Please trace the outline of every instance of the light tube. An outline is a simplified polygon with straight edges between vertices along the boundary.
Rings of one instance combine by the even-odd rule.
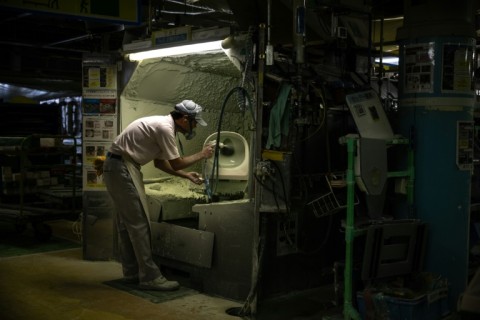
[[[382,63],[387,64],[394,65],[398,66],[399,62],[399,58],[397,57],[383,57],[382,62]],[[375,58],[375,62],[378,63],[380,62],[380,58]]]
[[[214,41],[201,43],[190,44],[172,47],[156,49],[140,52],[135,53],[131,53],[128,55],[130,61],[138,61],[146,59],[162,57],[171,56],[187,55],[194,53],[204,53],[210,51],[217,51],[222,49],[221,40]]]

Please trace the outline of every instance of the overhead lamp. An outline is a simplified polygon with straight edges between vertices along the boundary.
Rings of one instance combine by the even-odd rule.
[[[191,54],[196,53],[204,53],[218,51],[222,50],[222,45],[221,47],[222,40],[216,40],[216,41],[197,43],[183,45],[171,47],[162,48],[139,52],[134,53],[130,53],[128,56],[130,61],[138,61],[146,59],[163,57],[172,56],[178,56]]]
[[[384,57],[383,56],[382,61],[383,64],[392,65],[398,66],[399,62],[399,58],[397,57]],[[375,58],[375,62],[378,63],[380,63],[380,58]]]

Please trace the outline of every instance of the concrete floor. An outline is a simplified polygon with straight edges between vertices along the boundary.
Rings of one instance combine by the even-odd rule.
[[[252,320],[332,320],[343,319],[341,307],[334,307],[334,295],[330,286],[297,292],[267,301],[258,302],[258,311],[255,316],[244,318],[226,313],[230,309],[238,310],[243,306],[243,301],[233,301],[200,293],[193,290],[187,295],[159,303],[155,303],[146,298],[109,286],[105,282],[122,278],[121,265],[115,261],[87,261],[82,258],[82,247],[78,248],[0,258],[0,320],[68,320],[73,319],[84,320],[147,320],[151,319],[178,320],[233,320],[237,319]],[[54,221],[47,223],[52,227],[54,236],[80,242],[78,230],[72,221]],[[453,313],[444,318],[450,320],[469,320],[478,319],[478,314],[470,318]]]
[[[140,319],[144,320],[153,319],[180,320],[192,319],[201,320],[227,320],[241,319],[241,317],[227,314],[227,310],[233,308],[237,310],[242,306],[243,302],[229,300],[198,293],[159,303],[152,303],[147,299],[107,286],[104,282],[121,278],[121,265],[115,261],[87,261],[82,259],[82,248],[80,248],[10,257],[0,259],[0,319],[5,320],[82,319],[95,320]],[[331,307],[331,298],[314,291],[305,293],[300,302],[287,307],[289,302],[285,298],[276,304],[262,304],[262,314],[251,318],[271,320],[288,319],[322,319],[325,311]],[[70,221],[48,222],[53,227],[53,235],[79,241]]]
[[[242,306],[239,302],[231,301],[201,294],[195,294],[162,303],[152,303],[148,300],[108,286],[104,282],[116,279],[122,278],[121,265],[115,261],[86,261],[82,259],[82,247],[67,250],[0,258],[0,319],[4,320],[41,319],[100,319],[104,320],[131,319],[167,319],[175,320],[198,319],[212,320],[239,319],[238,317],[228,315],[225,311],[230,308]],[[52,226],[54,235],[78,241],[71,221],[55,221],[47,223]]]
[[[106,286],[103,282],[122,277],[120,264],[116,262],[94,262],[81,260],[81,248],[40,254],[34,254],[0,259],[0,318],[4,320],[11,319],[93,319],[111,320],[118,319],[169,319],[173,320],[200,319],[210,320],[237,319],[224,313],[228,308],[238,306],[238,303],[201,294],[193,295],[158,304],[154,304],[143,298]]]

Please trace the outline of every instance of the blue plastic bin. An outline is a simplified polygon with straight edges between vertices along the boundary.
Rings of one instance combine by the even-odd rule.
[[[385,295],[381,293],[372,294],[372,305],[376,313],[381,315],[380,319],[391,320],[433,320],[442,319],[450,313],[447,298],[447,292],[444,288],[421,296],[415,299],[406,299]],[[366,310],[363,292],[357,292],[357,300],[358,310],[363,320],[366,319]]]

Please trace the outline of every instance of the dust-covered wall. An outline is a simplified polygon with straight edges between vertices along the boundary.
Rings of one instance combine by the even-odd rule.
[[[172,111],[175,104],[185,99],[190,99],[204,107],[203,117],[208,124],[207,128],[198,126],[196,130],[196,136],[193,140],[187,141],[179,133],[185,155],[200,151],[206,138],[217,131],[221,109],[229,92],[239,85],[241,74],[223,53],[173,58],[149,59],[141,62],[134,71],[129,81],[125,86],[120,98],[120,128],[124,128],[135,119],[146,116],[167,114]],[[247,127],[252,120],[249,113],[241,110],[236,103],[236,95],[232,94],[225,106],[221,130],[235,131],[245,136],[249,140]],[[166,174],[156,168],[151,163],[141,168],[145,179],[160,177]],[[198,163],[189,170],[201,172],[202,164]]]

